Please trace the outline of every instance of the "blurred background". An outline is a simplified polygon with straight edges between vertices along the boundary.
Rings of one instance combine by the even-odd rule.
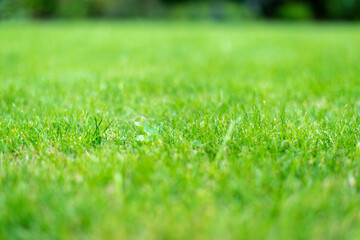
[[[149,18],[154,19],[182,19],[187,20],[210,19],[218,21],[256,19],[273,19],[299,21],[315,21],[332,20],[351,21],[360,20],[360,0],[306,0],[302,1],[290,0],[183,0],[0,0],[0,19],[60,19],[105,18],[110,19],[114,18],[119,19]]]

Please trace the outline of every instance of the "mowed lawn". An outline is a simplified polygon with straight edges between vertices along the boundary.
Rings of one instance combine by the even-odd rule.
[[[38,22],[28,23],[4,22],[0,25],[0,239],[272,239],[327,239],[359,239],[360,231],[360,25],[332,24],[197,23],[123,22]]]

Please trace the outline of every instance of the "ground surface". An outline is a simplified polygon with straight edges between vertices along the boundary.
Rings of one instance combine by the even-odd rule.
[[[214,24],[158,23],[54,23],[0,23],[0,239],[282,239],[357,239],[360,235],[360,135],[360,27],[355,25]]]

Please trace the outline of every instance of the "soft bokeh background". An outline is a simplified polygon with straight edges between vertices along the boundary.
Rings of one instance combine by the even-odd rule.
[[[302,1],[290,0],[195,0],[0,0],[0,19],[51,19],[64,18],[68,19],[95,18],[116,18],[120,19],[139,18],[170,19],[185,19],[190,20],[203,19],[224,20],[269,19],[302,20],[342,20],[351,21],[360,19],[360,0],[306,0]]]

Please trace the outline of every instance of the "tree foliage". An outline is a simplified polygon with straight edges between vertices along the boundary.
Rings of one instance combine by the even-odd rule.
[[[360,19],[360,0],[306,0],[302,1],[296,0],[233,0],[231,1],[221,0],[120,0],[22,0],[0,0],[0,18],[73,18],[96,17],[119,18],[144,17],[168,17],[172,11],[180,6],[191,9],[190,17],[196,17],[200,18],[204,17],[202,10],[204,8],[197,8],[198,5],[205,6],[214,14],[208,14],[213,17],[222,18],[233,11],[214,11],[210,9],[228,9],[226,6],[231,2],[236,3],[238,8],[245,8],[255,16],[266,18],[307,19],[311,18],[320,19],[334,19],[353,20]]]

